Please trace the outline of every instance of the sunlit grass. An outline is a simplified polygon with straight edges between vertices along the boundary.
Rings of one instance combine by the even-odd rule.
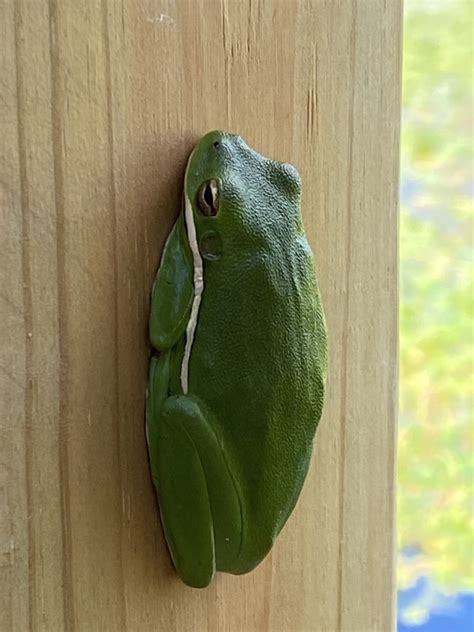
[[[473,545],[473,482],[474,478],[472,397],[473,377],[473,239],[472,194],[474,183],[472,140],[472,27],[473,3],[469,0],[406,0],[404,52],[401,215],[400,238],[401,272],[401,386],[398,479],[399,588],[408,587],[420,576],[429,576],[443,591],[452,592],[474,588]]]

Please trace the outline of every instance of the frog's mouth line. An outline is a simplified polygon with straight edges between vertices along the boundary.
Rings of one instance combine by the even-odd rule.
[[[182,362],[180,376],[183,393],[187,395],[189,382],[189,362],[196,329],[202,295],[204,290],[203,267],[203,262],[199,250],[192,206],[187,190],[187,177],[192,158],[195,150],[194,149],[188,160],[184,178],[184,203],[185,207],[184,212],[189,245],[192,253],[194,273],[193,276],[194,296],[192,304],[190,316],[186,329],[186,338],[185,349]]]

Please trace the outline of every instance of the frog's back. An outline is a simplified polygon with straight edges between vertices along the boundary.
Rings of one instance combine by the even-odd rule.
[[[206,262],[204,270],[205,285],[190,363],[190,388],[212,411],[228,463],[240,495],[244,528],[241,551],[234,567],[226,570],[237,573],[249,571],[265,556],[296,503],[308,468],[314,436],[322,411],[326,365],[326,333],[312,255],[300,222],[294,225],[281,223],[270,227],[262,226],[248,257],[238,244],[229,244],[219,262]]]

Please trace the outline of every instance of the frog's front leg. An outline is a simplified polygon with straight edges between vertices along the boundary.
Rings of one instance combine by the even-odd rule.
[[[164,531],[175,567],[185,583],[194,587],[205,587],[210,583],[216,570],[232,570],[232,563],[239,554],[242,534],[242,519],[239,498],[221,447],[203,404],[191,396],[177,395],[159,401],[163,394],[162,386],[166,380],[167,362],[161,359],[152,361],[148,410],[148,421],[153,478],[158,494]]]

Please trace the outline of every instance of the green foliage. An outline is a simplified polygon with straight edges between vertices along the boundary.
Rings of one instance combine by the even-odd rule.
[[[400,232],[401,276],[401,389],[398,473],[398,523],[399,549],[416,548],[420,553],[415,560],[399,555],[399,585],[403,589],[421,574],[429,574],[446,591],[474,588],[474,571],[472,558],[474,529],[472,488],[474,479],[472,399],[473,373],[473,333],[472,190],[473,182],[472,137],[472,4],[470,0],[406,0],[404,59],[402,158],[402,208]]]

